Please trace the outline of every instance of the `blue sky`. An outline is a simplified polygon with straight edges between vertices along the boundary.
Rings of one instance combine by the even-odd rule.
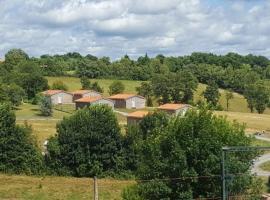
[[[32,56],[39,56],[43,54],[61,54],[76,51],[84,55],[91,54],[98,56],[109,56],[115,60],[126,54],[134,58],[147,53],[151,56],[158,54],[177,56],[189,54],[194,51],[212,52],[218,54],[224,54],[231,51],[243,54],[253,53],[270,57],[270,1],[257,0],[158,0],[44,0],[0,0],[0,59],[10,48],[21,48]]]

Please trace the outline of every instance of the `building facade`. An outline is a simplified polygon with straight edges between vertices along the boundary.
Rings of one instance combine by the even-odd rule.
[[[184,116],[186,113],[191,107],[190,105],[186,104],[173,104],[167,103],[169,104],[165,104],[158,107],[158,109],[167,113],[170,115]]]
[[[72,91],[73,96],[73,100],[75,103],[75,101],[84,97],[101,97],[102,95],[101,93],[91,90],[78,90],[73,92]]]
[[[138,109],[145,108],[145,105],[146,101],[144,97],[138,95],[132,94],[117,94],[112,96],[111,96],[108,98],[115,102],[114,103],[115,108],[121,108],[134,109]]]
[[[50,98],[51,102],[53,105],[62,104],[69,104],[73,103],[73,95],[70,93],[66,92],[62,90],[49,90],[42,92],[43,95],[49,98]]]
[[[114,102],[109,99],[108,99],[101,97],[83,97],[83,98],[75,100],[75,102],[76,110],[93,105],[100,104],[104,104],[110,106],[113,110],[114,108]]]
[[[134,111],[136,112],[129,113],[127,117],[127,125],[130,126],[138,125],[141,120],[147,115],[150,113],[147,111]]]

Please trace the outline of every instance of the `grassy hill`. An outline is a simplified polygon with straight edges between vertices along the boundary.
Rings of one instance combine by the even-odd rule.
[[[234,98],[231,100],[230,104],[229,111],[236,112],[241,112],[248,113],[250,112],[247,106],[247,103],[245,99],[242,95],[235,93],[234,92]],[[57,80],[60,80],[64,82],[68,87],[70,91],[76,90],[81,88],[80,80],[79,78],[71,77],[47,77],[50,86],[51,84]],[[122,80],[125,86],[125,92],[130,93],[136,93],[136,87],[140,86],[141,81]],[[114,81],[110,79],[91,79],[92,82],[97,81],[100,85],[100,86],[104,88],[104,96],[108,96],[108,89],[109,85]],[[203,84],[199,84],[197,91],[195,93],[194,98],[195,102],[202,98],[201,95],[207,86]],[[226,107],[225,90],[220,90],[221,95],[220,102],[220,103],[225,110]],[[270,109],[266,109],[265,114],[270,114]]]

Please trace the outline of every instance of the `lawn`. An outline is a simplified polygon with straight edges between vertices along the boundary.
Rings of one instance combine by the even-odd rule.
[[[245,123],[248,130],[249,131],[265,130],[270,131],[270,115],[266,114],[247,113],[235,112],[219,111],[215,111],[214,113],[220,116],[227,116],[227,119],[231,121],[237,120],[240,123]]]
[[[248,109],[246,100],[245,99],[242,95],[235,93],[234,94],[234,98],[230,101],[229,111],[235,112],[239,112],[250,113],[249,109]],[[68,90],[71,91],[77,90],[81,88],[80,80],[79,78],[71,77],[47,77],[49,85],[52,85],[54,81],[60,80],[64,82],[68,87]],[[125,86],[125,92],[128,93],[136,93],[136,87],[140,86],[141,81],[123,80],[121,80]],[[105,97],[109,96],[108,91],[109,85],[115,80],[109,79],[91,79],[91,82],[97,81],[104,90],[104,95]],[[194,98],[195,102],[202,98],[201,93],[205,90],[206,86],[205,84],[199,84],[198,88],[194,95]],[[226,108],[225,90],[220,89],[221,96],[220,99],[220,103],[225,110]],[[265,114],[270,114],[270,109],[265,110]]]
[[[0,181],[1,185],[0,190],[0,199],[9,199],[32,200],[74,200],[93,199],[93,180],[89,178],[58,177],[41,177],[9,175],[0,174]],[[122,191],[126,186],[136,183],[133,181],[116,180],[104,179],[98,180],[99,200],[120,200]]]
[[[261,165],[260,166],[261,169],[265,171],[270,171],[270,161],[268,161],[266,162]]]

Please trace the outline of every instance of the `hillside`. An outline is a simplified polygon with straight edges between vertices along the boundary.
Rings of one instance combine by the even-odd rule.
[[[249,109],[248,109],[246,100],[245,99],[242,95],[235,93],[234,92],[234,97],[231,101],[230,104],[229,111],[234,112],[239,112],[250,113]],[[81,86],[79,78],[69,77],[47,77],[50,86],[51,84],[57,80],[60,80],[64,82],[68,87],[70,91],[80,89]],[[136,87],[140,86],[141,81],[122,80],[125,86],[125,92],[130,93],[136,93]],[[91,79],[92,82],[97,81],[100,85],[100,86],[104,88],[104,95],[108,97],[108,89],[109,85],[114,81],[110,79]],[[201,95],[204,90],[205,90],[206,86],[206,85],[202,84],[198,84],[200,85],[195,93],[194,98],[195,102],[202,98]],[[225,110],[226,107],[225,90],[220,89],[220,93],[221,93],[220,103]],[[267,109],[264,114],[270,114],[270,109]]]

